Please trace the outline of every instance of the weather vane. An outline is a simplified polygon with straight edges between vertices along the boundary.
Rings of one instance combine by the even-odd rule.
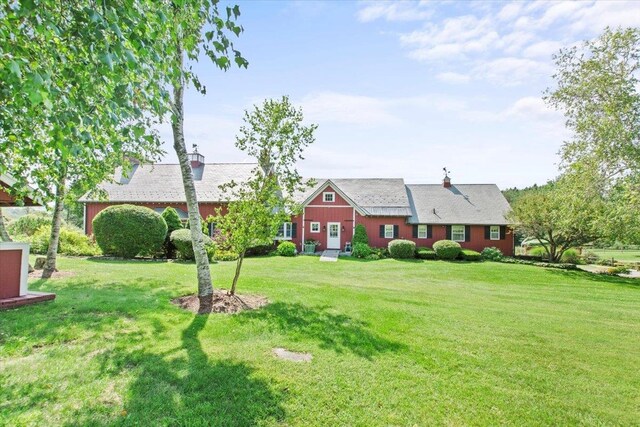
[[[198,153],[198,145],[196,144],[192,144],[193,149],[195,153]]]
[[[447,177],[449,173],[450,173],[452,172],[445,167],[443,167],[443,170],[445,174],[445,177]]]

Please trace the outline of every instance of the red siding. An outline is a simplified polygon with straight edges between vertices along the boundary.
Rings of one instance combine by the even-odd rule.
[[[325,206],[349,206],[349,203],[343,198],[330,186],[329,186],[315,197],[307,206],[311,205],[312,206],[316,206],[320,205]],[[335,192],[335,202],[323,202],[324,192]]]
[[[87,203],[86,208],[86,229],[85,231],[87,235],[92,235],[92,222],[96,215],[102,210],[110,206],[125,204],[123,203]],[[147,207],[152,209],[169,207],[178,208],[187,211],[187,207],[186,203],[128,203],[130,204]],[[216,209],[225,206],[221,204],[207,203],[199,203],[199,208],[201,217],[206,219],[208,216],[216,214]]]
[[[0,299],[11,298],[20,296],[20,291],[22,267],[22,250],[16,249],[18,250],[0,250],[0,264],[2,268],[0,271]]]
[[[304,211],[304,226],[302,226],[302,215],[293,219],[298,223],[297,236],[294,240],[299,250],[302,250],[303,236],[302,230],[304,229],[304,240],[312,239],[320,242],[320,246],[317,246],[317,250],[321,251],[327,248],[327,231],[326,227],[328,222],[337,222],[341,223],[340,239],[340,248],[344,249],[346,242],[352,241],[354,223],[353,222],[353,208],[347,205],[335,205],[337,206],[317,207],[307,207]],[[311,233],[310,227],[311,222],[320,222],[320,233]]]

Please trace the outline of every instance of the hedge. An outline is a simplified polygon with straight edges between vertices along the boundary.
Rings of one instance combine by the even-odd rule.
[[[365,226],[361,224],[357,224],[354,231],[354,235],[352,241],[354,248],[356,244],[361,243],[368,245],[369,241]]]
[[[140,254],[153,254],[160,250],[167,232],[167,224],[161,215],[146,207],[125,204],[121,205],[111,206],[98,213],[93,221],[93,229],[96,241],[104,254],[127,258],[132,258]]]
[[[391,257],[397,259],[403,259],[414,258],[416,250],[416,244],[412,241],[401,239],[397,239],[390,242],[389,241],[388,248]]]
[[[425,247],[421,247],[416,250],[416,257],[420,259],[432,260],[436,258],[436,254],[434,250],[431,248]]]
[[[456,242],[449,240],[441,240],[434,243],[433,248],[438,258],[448,260],[454,260],[459,254],[461,250],[461,246]]]
[[[180,258],[186,260],[193,260],[195,257],[191,235],[191,230],[187,229],[180,229],[172,232],[170,238],[171,243],[175,246]],[[211,238],[203,234],[203,238],[209,261],[213,259],[216,253],[215,250],[215,245]]]
[[[467,249],[462,249],[459,256],[464,260],[467,261],[481,261],[482,259],[482,254],[479,252],[473,250]]]
[[[484,248],[481,254],[483,258],[483,259],[491,261],[499,261],[503,258],[503,254],[501,250],[495,247],[487,247],[485,248]]]
[[[372,249],[370,248],[368,244],[360,242],[354,244],[352,251],[352,256],[356,258],[366,258],[373,253]]]
[[[170,238],[171,233],[176,230],[182,229],[183,225],[177,212],[174,208],[168,207],[164,209],[161,215],[167,224],[167,231],[163,245],[163,251],[166,258],[175,258],[175,254],[176,250],[175,246],[171,243]]]
[[[99,248],[80,230],[76,228],[67,226],[62,226],[60,230],[58,248],[58,254],[74,256],[94,256],[100,253]],[[31,252],[35,254],[46,254],[48,250],[50,241],[51,229],[51,225],[46,225],[41,227],[31,236],[25,238],[31,245]]]
[[[51,226],[52,222],[52,217],[43,213],[37,213],[33,214],[28,214],[21,217],[8,223],[7,228],[8,233],[14,238],[24,236],[33,236],[42,226]],[[65,225],[64,221],[62,221],[61,226]]]

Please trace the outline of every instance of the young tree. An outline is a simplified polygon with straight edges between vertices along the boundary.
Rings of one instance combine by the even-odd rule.
[[[311,182],[304,182],[296,168],[296,162],[300,159],[305,148],[315,141],[314,133],[317,128],[316,124],[304,125],[302,110],[291,105],[288,97],[284,96],[279,100],[268,99],[260,106],[255,106],[252,112],[245,112],[244,123],[236,140],[236,146],[257,159],[259,164],[249,181],[241,183],[230,183],[221,187],[231,194],[231,201],[225,214],[218,210],[216,226],[225,242],[233,250],[239,254],[230,294],[234,296],[246,250],[252,246],[273,242],[281,225],[299,212],[300,206],[294,201],[294,194],[306,188]]]
[[[562,175],[556,182],[525,193],[516,200],[509,215],[509,219],[517,225],[517,229],[527,236],[536,238],[543,243],[550,262],[558,262],[566,250],[592,242],[603,236],[604,231],[603,222],[605,203],[601,195],[602,182],[596,178],[590,179],[585,179],[585,174],[575,174]]]
[[[7,231],[5,225],[2,209],[0,207],[0,241],[10,242],[12,240]]]

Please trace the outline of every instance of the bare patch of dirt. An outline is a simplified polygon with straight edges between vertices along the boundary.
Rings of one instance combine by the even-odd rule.
[[[214,292],[213,299],[213,303],[210,313],[221,313],[234,314],[242,311],[258,309],[270,303],[266,297],[253,295],[229,295],[226,290],[219,290]],[[195,313],[199,313],[199,300],[197,295],[186,295],[172,300],[171,302],[181,308]]]
[[[295,362],[310,362],[312,359],[312,355],[309,353],[295,352],[287,350],[283,348],[274,348],[273,351],[274,355],[279,358],[282,359]]]
[[[62,278],[66,278],[75,276],[76,273],[71,271],[54,271],[51,277],[53,279]],[[34,271],[29,273],[28,277],[30,278],[28,279],[41,279],[42,274],[42,270],[36,270]]]

